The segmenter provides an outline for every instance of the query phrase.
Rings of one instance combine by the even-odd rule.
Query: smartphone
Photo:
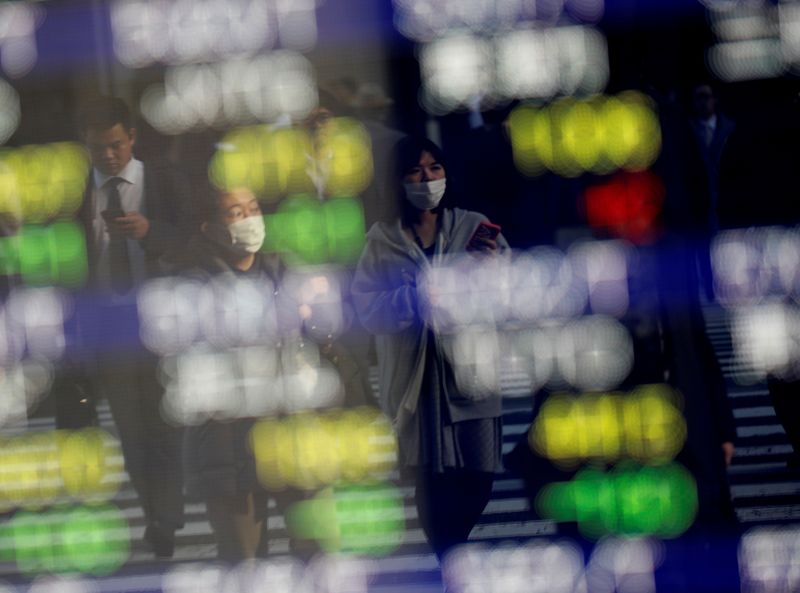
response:
[[[116,218],[124,217],[126,213],[122,209],[118,208],[116,209],[108,209],[101,211],[101,215],[104,219],[107,225],[111,224]]]
[[[486,239],[495,240],[501,232],[501,227],[488,221],[481,221],[467,244],[467,249],[480,249],[482,245],[479,240],[482,239]]]

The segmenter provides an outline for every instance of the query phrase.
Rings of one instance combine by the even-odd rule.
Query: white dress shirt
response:
[[[122,180],[118,187],[123,212],[138,212],[146,216],[144,200],[144,166],[142,162],[132,158],[122,171],[117,176],[109,176],[102,173],[95,168],[93,172],[94,185],[93,192],[94,211],[93,222],[93,230],[97,255],[97,280],[100,290],[111,291],[111,284],[108,249],[109,237],[105,221],[101,213],[108,208],[108,199],[106,182],[114,177]],[[144,251],[137,240],[127,239],[132,278],[135,287],[146,279],[147,275]]]
[[[710,146],[713,141],[713,139],[717,123],[717,117],[715,113],[711,117],[703,121],[704,130],[705,136],[705,140],[706,146]]]

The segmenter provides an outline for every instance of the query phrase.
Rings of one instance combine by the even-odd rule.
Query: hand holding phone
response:
[[[501,231],[501,227],[488,221],[481,221],[468,242],[466,249],[469,251],[479,251],[496,250],[496,245],[495,241]]]
[[[117,227],[116,219],[120,218],[125,216],[125,212],[121,208],[107,209],[100,212],[105,222],[106,228],[106,232],[116,236],[121,234],[121,230]]]
[[[119,208],[114,209],[108,209],[101,211],[101,215],[104,219],[107,225],[111,225],[115,219],[120,218],[125,216],[125,212]]]

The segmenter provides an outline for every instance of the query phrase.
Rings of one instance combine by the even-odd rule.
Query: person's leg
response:
[[[107,399],[118,435],[125,464],[125,468],[138,495],[147,522],[152,521],[152,511],[148,494],[148,482],[146,454],[147,447],[146,438],[141,420],[142,414],[135,366],[120,357],[108,357],[99,361],[95,381],[97,394]]]
[[[326,536],[325,532],[313,533],[306,533],[302,519],[299,523],[294,517],[298,516],[292,512],[296,505],[312,501],[320,496],[320,490],[312,489],[305,490],[291,487],[287,487],[280,491],[276,491],[271,493],[276,505],[276,511],[284,517],[290,538],[289,544],[291,555],[308,563],[315,556],[322,553],[322,547],[318,538]],[[308,520],[306,515],[304,519]]]
[[[183,525],[183,491],[182,466],[180,453],[181,437],[179,429],[166,423],[161,415],[160,406],[162,390],[155,378],[155,367],[150,360],[140,358],[136,353],[125,357],[106,357],[98,366],[96,380],[97,390],[107,398],[118,433],[126,470],[137,493],[146,521],[145,539],[158,557],[171,557],[174,550],[174,531]]]
[[[793,453],[789,460],[790,467],[800,468],[800,380],[785,381],[772,378],[768,382],[769,393],[777,418],[782,424],[793,449]]]
[[[443,473],[433,473],[423,472],[418,476],[415,492],[415,496],[420,524],[432,548],[440,559],[453,547],[466,542],[472,529],[477,522],[491,496],[491,490],[494,477],[492,473],[454,470]]]
[[[219,559],[226,562],[234,563],[255,558],[261,537],[262,521],[257,511],[253,494],[249,493],[237,499],[225,497],[212,497],[206,499],[207,514],[217,541]]]
[[[162,416],[161,407],[163,388],[157,380],[157,363],[155,359],[146,356],[139,360],[138,371],[141,420],[146,441],[146,450],[145,454],[148,489],[147,493],[152,521],[160,525],[163,529],[173,532],[183,526],[184,520],[182,449],[182,429],[166,421]]]

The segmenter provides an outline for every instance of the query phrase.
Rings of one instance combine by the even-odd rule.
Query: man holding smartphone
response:
[[[87,308],[78,311],[81,338],[90,354],[87,371],[95,396],[107,398],[117,428],[127,470],[144,512],[145,524],[144,538],[157,557],[171,557],[174,550],[174,532],[183,525],[183,508],[180,429],[166,422],[159,413],[163,389],[157,378],[157,358],[139,343],[136,309],[136,288],[158,272],[158,261],[165,253],[184,243],[186,218],[181,197],[187,190],[175,182],[175,175],[161,165],[141,162],[132,155],[137,137],[127,105],[117,98],[95,99],[85,108],[80,119],[80,132],[91,156],[92,166],[80,214],[86,233],[90,272],[90,295],[81,301]]]
[[[146,164],[132,156],[137,137],[127,106],[120,99],[108,99],[84,114],[81,121],[81,131],[91,157],[93,167],[81,213],[87,231],[93,287],[98,290],[124,296],[138,284],[156,273],[158,260],[166,251],[181,244],[179,219],[182,206],[174,176],[162,166],[151,163]]]

